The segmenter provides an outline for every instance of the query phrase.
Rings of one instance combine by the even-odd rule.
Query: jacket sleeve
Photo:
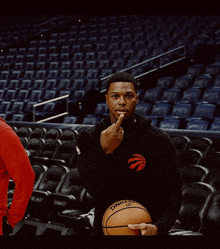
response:
[[[162,147],[162,153],[160,158],[158,158],[158,162],[161,166],[161,170],[159,176],[158,174],[159,180],[157,190],[162,201],[163,205],[161,205],[161,210],[160,214],[154,224],[158,227],[159,234],[165,233],[171,229],[175,222],[178,217],[179,212],[181,205],[182,196],[181,189],[181,184],[179,171],[177,165],[177,159],[175,147],[169,137],[167,136],[164,141],[166,143],[161,143]]]
[[[109,181],[106,177],[110,171],[111,165],[115,164],[116,160],[114,155],[106,155],[102,149],[100,143],[100,134],[96,134],[85,131],[80,132],[76,137],[79,154],[77,160],[77,166],[83,185],[89,193],[91,195],[95,197],[99,197],[105,195],[106,191],[108,191],[109,187]]]
[[[34,184],[35,175],[30,163],[27,155],[21,143],[19,138],[12,129],[5,129],[1,134],[1,150],[0,152],[9,175],[15,184],[15,188],[13,196],[13,200],[7,215],[7,219],[10,225],[13,227],[23,218],[24,214],[33,190]]]

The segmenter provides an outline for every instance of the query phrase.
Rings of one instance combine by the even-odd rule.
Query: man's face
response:
[[[134,116],[135,108],[138,103],[139,95],[135,92],[133,83],[131,82],[115,82],[110,84],[110,87],[106,95],[106,102],[108,106],[110,111],[111,123],[112,123],[116,122],[120,115],[120,114],[124,114],[124,119],[122,120],[126,120],[129,118],[134,118]]]

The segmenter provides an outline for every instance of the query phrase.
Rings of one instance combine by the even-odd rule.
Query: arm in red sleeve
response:
[[[21,143],[19,138],[12,129],[6,129],[1,132],[0,151],[2,157],[7,171],[9,175],[15,183],[15,190],[13,196],[13,200],[8,213],[7,220],[13,228],[23,217],[30,198],[31,197],[34,185],[34,181],[35,175],[30,163],[27,155]]]

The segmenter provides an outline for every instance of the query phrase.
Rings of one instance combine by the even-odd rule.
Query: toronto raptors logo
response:
[[[128,163],[131,163],[129,167],[131,169],[135,169],[136,167],[136,171],[140,171],[143,170],[146,164],[146,162],[145,158],[141,155],[137,154],[133,154],[132,156],[133,157],[128,160]]]

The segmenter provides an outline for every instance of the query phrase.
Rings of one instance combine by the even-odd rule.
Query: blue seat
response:
[[[220,118],[215,118],[212,123],[210,127],[210,131],[220,131]]]
[[[43,96],[43,90],[33,90],[30,95],[29,100],[30,101],[38,101],[38,102],[42,100]]]
[[[168,76],[164,77],[162,77],[157,80],[157,85],[155,86],[161,88],[165,89],[173,87],[174,83],[175,82],[174,77]]]
[[[163,89],[161,88],[155,87],[157,88],[152,88],[145,91],[144,100],[146,102],[150,102],[154,103],[156,101],[161,99],[163,91]]]
[[[145,116],[146,116],[150,115],[152,107],[153,106],[149,103],[139,103],[138,105],[137,103],[136,110],[135,112],[140,115]]]
[[[101,102],[103,103],[98,103],[95,110],[95,115],[100,115],[100,116],[104,115],[109,114],[108,104],[107,106],[106,102]]]
[[[1,89],[0,90],[0,101],[3,101],[4,100],[4,96],[5,90]]]
[[[86,85],[87,81],[84,79],[73,79],[73,83],[71,89],[76,90],[84,89]]]
[[[44,88],[45,89],[47,90],[56,89],[58,83],[58,79],[48,79],[45,81]]]
[[[189,117],[192,115],[193,109],[193,105],[189,103],[176,103],[178,104],[174,105],[172,111],[171,116],[175,116],[184,118]]]
[[[179,101],[182,95],[182,90],[177,88],[168,88],[170,89],[166,89],[163,93],[161,100],[161,101],[173,103]]]
[[[212,76],[215,76],[220,73],[220,63],[213,63],[211,64],[206,67],[205,74],[208,74]]]
[[[204,73],[205,71],[205,66],[202,64],[196,64],[189,66],[187,70],[187,74],[191,75],[195,77]]]
[[[99,77],[99,69],[89,69],[87,72],[87,78],[90,79],[90,78],[95,79]]]
[[[195,78],[197,79],[195,79],[193,84],[192,87],[195,88],[205,89],[211,86],[213,81],[212,77],[208,75],[199,75],[199,76]]]
[[[72,76],[72,70],[70,69],[64,69],[66,70],[61,70],[60,74],[60,78],[62,79],[71,78]]]
[[[178,77],[175,81],[174,88],[187,89],[191,87],[193,82],[193,77],[190,75],[186,75]]]
[[[181,124],[181,120],[177,118],[167,117],[165,118],[160,122],[159,127],[159,128],[164,129],[180,129]]]
[[[60,77],[59,76],[59,70],[49,70],[47,76],[48,79],[52,79]]]
[[[12,105],[10,111],[11,113],[15,114],[19,114],[23,113],[23,109],[25,104],[25,102],[21,101],[15,101]]]
[[[216,107],[216,105],[207,103],[198,104],[195,108],[193,116],[199,118],[210,118],[215,117]]]
[[[27,89],[31,89],[29,88],[33,89],[35,88],[32,86],[32,80],[30,79],[25,79],[21,80],[21,81],[19,89],[21,90],[22,89],[26,90]],[[37,88],[34,89],[36,89],[40,89],[39,85],[38,84]]]
[[[0,80],[0,88],[1,90],[6,88],[7,84],[7,80]]]
[[[219,102],[220,100],[220,89],[212,88],[213,89],[209,89],[204,92],[203,96],[202,101],[205,101],[209,103],[215,104]]]
[[[64,124],[81,124],[82,122],[81,123],[81,118],[77,116],[66,116],[63,121]]]
[[[17,94],[16,99],[16,101],[24,101],[29,99],[29,96],[30,90],[25,90],[24,89],[20,90]]]
[[[183,92],[183,96],[181,100],[181,102],[184,102],[195,103],[201,100],[202,94],[202,90],[200,89],[194,88],[190,88],[188,89]]]
[[[20,80],[16,79],[12,79],[14,80],[10,80],[8,83],[8,89],[15,90],[20,88],[19,84],[20,86]]]
[[[16,94],[17,91],[15,90],[7,90],[7,92],[5,92],[4,99],[6,101],[11,101],[13,99],[14,101]]]
[[[100,117],[96,117],[98,116],[91,114],[89,114],[83,119],[82,124],[90,125],[94,125],[98,123],[100,121]]]
[[[167,103],[158,103],[160,104],[155,104],[152,109],[150,116],[165,117],[170,115],[172,111],[172,105],[171,105]]]
[[[205,120],[198,118],[191,118],[193,119],[189,119],[186,124],[186,129],[189,130],[208,130],[210,123],[210,121],[209,120]]]

